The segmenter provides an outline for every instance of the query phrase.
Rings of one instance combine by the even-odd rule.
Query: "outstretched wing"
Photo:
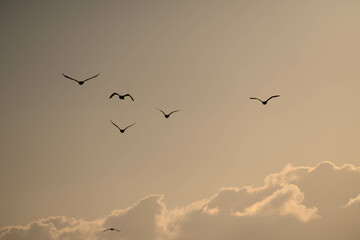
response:
[[[109,98],[111,99],[114,95],[119,95],[119,94],[115,92],[111,94]]]
[[[136,124],[136,122],[126,127],[123,131],[124,131],[128,128]]]
[[[117,125],[113,122],[110,120],[111,123],[120,130],[121,130],[118,125]]]
[[[178,112],[181,110],[175,110],[171,112],[168,114],[169,116],[173,113]]]
[[[268,101],[273,98],[280,97],[280,95],[276,95],[272,96],[265,101]]]
[[[62,74],[63,76],[69,79],[74,81],[79,82],[79,81],[64,74]]]
[[[160,109],[156,108],[157,110],[161,111],[164,115],[165,116],[166,115],[165,112]]]
[[[90,80],[98,76],[99,76],[100,73],[98,73],[98,74],[94,76],[84,80],[83,82]]]
[[[129,96],[132,100],[133,101],[134,101],[133,97],[129,94],[125,94],[124,97]]]
[[[110,231],[110,229],[106,229],[102,232]]]
[[[114,231],[121,232],[120,230],[116,229],[114,229]]]
[[[250,99],[259,100],[261,103],[262,101],[262,100],[258,98],[250,97]]]

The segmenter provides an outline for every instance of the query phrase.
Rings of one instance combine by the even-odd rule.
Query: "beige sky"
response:
[[[0,64],[2,71],[0,83],[0,185],[2,191],[0,202],[0,227],[7,225],[26,224],[41,217],[60,216],[93,219],[103,216],[112,210],[127,207],[145,196],[155,193],[164,194],[167,206],[185,205],[209,196],[226,186],[262,185],[262,179],[271,172],[276,172],[289,163],[296,165],[314,165],[326,159],[337,164],[349,163],[359,166],[360,111],[358,106],[360,47],[360,1],[212,1],[203,1],[15,1],[1,1],[0,6],[0,24],[2,31],[0,41]],[[99,77],[81,86],[62,77],[62,73],[81,79],[100,73]],[[132,94],[136,102],[107,99],[113,91]],[[273,94],[282,95],[265,106],[248,98],[252,96],[265,98]],[[121,136],[111,124],[110,119],[122,126],[138,122]],[[167,110],[182,109],[168,119],[164,119],[155,107]]]

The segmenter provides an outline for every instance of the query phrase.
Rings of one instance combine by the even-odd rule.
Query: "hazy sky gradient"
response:
[[[360,84],[360,28],[359,1],[175,1],[145,1],[0,1],[0,26],[2,30],[0,41],[0,64],[2,71],[0,86],[0,226],[22,224],[47,216],[65,216],[88,219],[95,219],[115,209],[124,208],[152,193],[163,193],[168,206],[184,205],[211,195],[223,186],[261,185],[263,177],[280,169],[288,163],[296,165],[313,165],[325,159],[338,164],[351,163],[359,167],[360,113],[358,103]],[[62,73],[81,79],[100,73],[99,77],[80,86],[62,77]],[[133,94],[135,102],[107,98],[114,91]],[[266,98],[274,94],[282,95],[265,106],[247,98],[254,97]],[[110,119],[122,127],[137,122],[135,126],[120,135],[111,124]],[[154,107],[167,111],[178,109],[182,111],[166,120]]]

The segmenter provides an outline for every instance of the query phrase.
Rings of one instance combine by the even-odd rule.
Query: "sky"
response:
[[[337,223],[340,214],[345,225],[359,218],[359,188],[350,184],[359,178],[360,113],[358,106],[360,47],[360,2],[348,0],[285,1],[229,1],[202,0],[186,1],[94,1],[15,1],[5,0],[0,2],[0,53],[1,78],[0,86],[0,239],[15,239],[11,229],[30,231],[33,235],[19,234],[18,239],[41,239],[32,226],[53,226],[39,231],[54,234],[43,239],[83,239],[85,235],[90,239],[108,239],[94,231],[110,226],[111,218],[124,230],[136,228],[134,220],[127,223],[122,216],[145,220],[137,222],[147,229],[147,235],[124,235],[124,239],[191,239],[211,236],[257,238],[249,233],[243,236],[234,230],[239,226],[262,225],[274,239],[284,239],[290,235],[277,236],[272,229],[288,229],[293,234],[304,226],[306,237],[313,236],[314,228]],[[283,174],[286,169],[305,169],[309,175],[324,165],[328,167],[316,178],[300,176],[270,188],[267,181],[272,173]],[[206,235],[205,231],[194,232],[195,226],[211,226],[223,220],[233,228],[222,227],[220,235]],[[316,187],[325,179],[330,179],[340,170],[339,187],[328,187],[318,196]],[[358,239],[360,232],[341,227],[338,233],[322,233],[318,239],[349,233],[348,239]],[[131,94],[136,101],[108,99],[113,91]],[[98,77],[81,86],[65,78],[62,73],[78,79],[84,79],[100,73]],[[265,106],[249,97],[265,98],[277,94],[282,95]],[[233,195],[216,203],[211,203],[225,189],[232,189]],[[110,119],[122,127],[137,122],[122,135],[111,123]],[[177,109],[182,109],[166,120],[156,107],[168,112]],[[238,202],[244,187],[252,199]],[[339,194],[339,200],[330,206],[326,200]],[[305,185],[290,182],[302,177],[307,179]],[[228,210],[229,216],[220,215],[222,206]],[[268,219],[275,221],[274,225],[267,225]],[[85,226],[83,231],[76,226]]]

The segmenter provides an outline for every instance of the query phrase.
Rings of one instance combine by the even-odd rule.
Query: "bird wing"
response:
[[[110,120],[112,124],[118,128],[120,130],[121,130],[118,125],[115,124],[115,123]]]
[[[114,95],[119,95],[119,94],[115,92],[111,94],[109,98],[111,99]]]
[[[74,81],[79,82],[79,81],[64,74],[62,74],[63,76],[69,79]]]
[[[98,74],[94,76],[84,80],[83,82],[87,81],[96,77],[99,76],[100,73],[98,73]]]
[[[136,124],[136,122],[128,126],[124,129],[124,131],[128,128]]]
[[[127,96],[129,96],[132,100],[133,101],[134,101],[133,97],[129,94],[125,94],[124,97]]]
[[[156,109],[160,111],[164,114],[164,117],[166,115],[165,112],[157,108]]]
[[[113,229],[116,230],[114,231],[121,232],[121,231],[117,229]]]
[[[260,100],[258,101],[262,102],[262,100],[258,98],[250,97],[250,99]]]
[[[105,229],[103,232],[109,231],[111,229]]]
[[[272,96],[265,101],[268,101],[273,98],[280,97],[280,95],[276,95]]]
[[[181,110],[175,110],[171,112],[168,114],[169,116],[173,113],[178,112]]]

